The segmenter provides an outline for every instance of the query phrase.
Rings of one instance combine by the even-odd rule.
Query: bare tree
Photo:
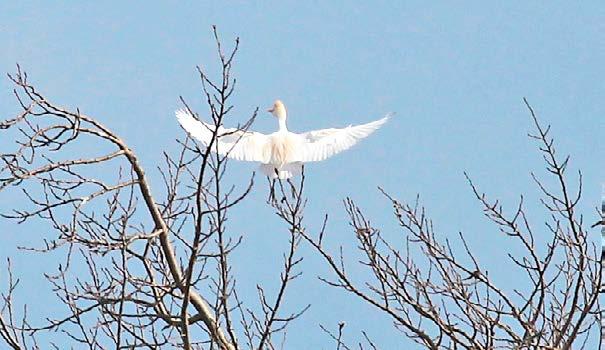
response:
[[[601,225],[601,250],[600,261],[601,267],[600,272],[602,276],[605,265],[604,263],[605,259],[605,193],[603,193],[601,200],[601,219],[590,227],[594,228]],[[599,345],[600,349],[605,341],[605,310],[601,307],[599,311],[600,330]],[[599,293],[601,294],[605,293],[605,287],[603,283],[603,279],[601,277],[601,283]]]
[[[402,231],[394,237],[373,226],[351,198],[344,202],[367,276],[349,276],[343,247],[335,253],[325,245],[327,215],[318,233],[308,233],[304,219],[304,174],[298,182],[282,181],[275,183],[269,203],[286,225],[288,243],[276,290],[257,287],[258,301],[243,300],[231,267],[231,253],[242,246],[242,238],[225,229],[230,210],[244,200],[254,184],[254,176],[242,189],[226,184],[227,157],[216,152],[220,126],[233,110],[229,101],[236,85],[231,71],[238,44],[226,51],[214,29],[221,75],[216,81],[198,67],[203,94],[212,123],[213,142],[203,148],[189,139],[180,140],[177,154],[164,153],[164,164],[159,169],[164,187],[153,191],[136,154],[120,137],[92,116],[54,104],[34,87],[19,66],[15,75],[10,75],[21,111],[16,117],[0,122],[0,137],[17,140],[16,149],[0,153],[0,192],[21,188],[31,207],[4,213],[3,217],[19,222],[43,220],[56,235],[45,238],[42,247],[28,247],[32,254],[54,252],[65,254],[59,269],[46,277],[67,313],[62,316],[50,315],[46,321],[31,320],[17,299],[19,283],[8,263],[8,285],[4,290],[0,321],[0,337],[13,349],[40,349],[39,333],[58,331],[76,347],[103,348],[271,349],[279,348],[288,325],[301,316],[308,306],[292,312],[284,312],[289,284],[301,274],[299,246],[306,243],[315,250],[334,274],[322,280],[353,295],[393,320],[394,329],[430,349],[566,349],[584,347],[591,333],[596,333],[601,273],[597,251],[576,208],[581,198],[581,173],[576,190],[572,190],[565,174],[569,158],[558,159],[548,128],[543,128],[527,102],[546,165],[556,184],[553,190],[534,176],[543,197],[542,203],[550,214],[543,229],[530,224],[522,196],[515,212],[504,212],[498,200],[489,200],[467,176],[471,188],[486,215],[522,254],[508,254],[525,288],[500,287],[479,260],[464,234],[459,235],[462,250],[434,231],[432,222],[417,200],[410,205],[384,194]],[[344,340],[345,323],[339,323],[336,330],[320,326],[338,349],[352,349]],[[364,332],[358,349],[377,349],[377,344]],[[249,128],[258,112],[254,111],[234,135]],[[98,154],[83,154],[86,149],[94,149]],[[75,148],[81,156],[68,157]],[[195,115],[183,98],[185,107]]]
[[[409,205],[383,193],[392,204],[394,214],[403,234],[394,237],[373,226],[353,200],[347,198],[344,204],[363,260],[359,262],[367,269],[367,275],[362,277],[348,275],[342,246],[335,254],[323,245],[323,229],[315,238],[303,228],[299,227],[302,236],[324,259],[334,273],[334,278],[322,278],[326,283],[356,296],[392,319],[395,328],[428,349],[574,349],[594,346],[599,333],[599,293],[602,275],[598,248],[588,235],[590,229],[576,209],[582,194],[582,173],[578,172],[577,186],[574,190],[566,176],[569,158],[558,159],[553,140],[549,135],[550,127],[543,128],[528,102],[524,100],[534,123],[536,134],[529,136],[538,142],[548,172],[553,178],[554,188],[549,187],[532,173],[533,179],[544,197],[540,200],[549,215],[543,226],[529,222],[523,195],[512,212],[506,212],[499,201],[489,199],[466,174],[469,185],[484,213],[500,232],[511,240],[510,249],[519,249],[521,253],[505,252],[511,271],[520,281],[512,287],[498,285],[485,266],[480,263],[472,246],[463,233],[458,236],[460,249],[456,250],[453,240],[434,231],[432,221],[417,199]],[[342,326],[337,333],[326,330],[337,343],[338,348],[342,345]],[[289,216],[281,215],[286,222],[293,223]]]
[[[290,247],[285,260],[278,293],[271,299],[259,285],[260,312],[251,311],[239,299],[229,257],[242,238],[226,233],[225,224],[229,210],[243,200],[253,186],[253,177],[243,189],[225,185],[223,180],[228,160],[214,152],[220,126],[233,108],[229,103],[236,82],[230,73],[239,42],[226,52],[214,29],[220,64],[220,78],[214,82],[201,68],[197,68],[212,124],[213,141],[204,149],[187,139],[180,141],[180,151],[175,155],[164,154],[165,165],[159,169],[163,180],[163,199],[156,198],[137,156],[120,137],[93,117],[58,106],[46,98],[29,82],[27,74],[18,67],[16,75],[8,75],[15,85],[15,95],[22,109],[19,115],[0,124],[1,133],[17,140],[17,150],[1,154],[0,191],[12,185],[21,188],[33,207],[27,210],[15,210],[2,216],[20,222],[43,219],[56,233],[56,237],[44,239],[44,247],[30,249],[36,252],[60,251],[65,253],[65,261],[54,274],[46,275],[59,300],[68,308],[65,317],[50,316],[47,323],[29,322],[25,311],[19,320],[16,316],[14,296],[18,281],[10,275],[10,284],[4,295],[3,317],[0,321],[0,336],[14,349],[38,348],[36,336],[43,331],[61,331],[73,342],[92,349],[108,348],[156,348],[168,345],[186,349],[199,348],[237,349],[243,347],[263,349],[274,347],[275,336],[304,311],[282,315],[281,308],[288,284],[299,275],[296,269],[299,236],[291,229]],[[91,144],[104,153],[64,159],[65,149]],[[88,274],[83,276],[72,273],[74,266],[85,266]],[[247,130],[256,115],[256,110],[240,129]],[[236,332],[246,341],[239,341]]]

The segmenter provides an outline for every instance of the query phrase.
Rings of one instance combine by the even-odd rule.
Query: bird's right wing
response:
[[[360,140],[368,136],[383,125],[389,119],[389,114],[383,118],[375,121],[364,124],[342,128],[336,128],[317,130],[308,132],[301,134],[303,141],[302,150],[299,151],[299,161],[306,162],[319,161],[324,160],[353,146]]]
[[[212,147],[212,151],[236,160],[248,161],[267,162],[270,155],[268,152],[268,146],[269,140],[268,136],[257,132],[240,130],[235,128],[226,128],[219,126],[217,133],[218,137]],[[175,112],[177,120],[184,129],[194,138],[205,146],[209,146],[213,136],[214,126],[200,121],[195,118],[186,110],[180,109]]]

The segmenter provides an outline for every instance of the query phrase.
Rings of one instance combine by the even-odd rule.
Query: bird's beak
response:
[[[267,112],[272,113],[274,112],[274,107],[270,107],[272,108],[268,108],[267,111]]]

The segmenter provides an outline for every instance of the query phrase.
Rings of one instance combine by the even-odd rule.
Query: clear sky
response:
[[[203,107],[195,66],[200,65],[215,73],[217,59],[210,26],[216,24],[225,44],[239,36],[242,44],[233,69],[238,80],[233,124],[244,121],[256,106],[265,109],[278,97],[289,109],[289,129],[297,131],[371,121],[390,111],[398,113],[385,127],[351,150],[325,162],[307,167],[308,227],[317,230],[323,213],[330,213],[329,231],[335,247],[340,242],[348,251],[355,249],[341,202],[347,195],[357,201],[376,225],[395,231],[390,203],[377,191],[377,185],[406,202],[419,194],[443,239],[463,230],[488,264],[493,263],[493,275],[503,272],[502,283],[516,280],[502,260],[500,240],[494,227],[487,224],[463,177],[466,170],[481,189],[512,206],[521,193],[528,194],[530,207],[539,203],[529,172],[545,175],[535,143],[526,137],[532,126],[522,98],[527,97],[544,123],[550,123],[560,152],[572,154],[571,169],[582,169],[585,182],[582,209],[589,221],[595,220],[605,174],[603,163],[605,99],[605,8],[599,0],[579,3],[510,1],[502,2],[442,2],[428,6],[425,1],[370,1],[238,2],[90,2],[4,1],[0,3],[0,71],[13,72],[18,61],[40,90],[57,103],[81,110],[118,132],[138,154],[154,184],[161,184],[155,166],[162,160],[161,150],[175,151],[175,138],[184,135],[172,116],[181,95],[197,109]],[[363,328],[385,349],[403,348],[409,342],[391,327],[388,320],[344,293],[327,288],[315,276],[331,276],[314,253],[307,249],[302,267],[305,276],[288,290],[291,309],[313,303],[312,309],[292,326],[287,349],[332,348],[317,324],[335,328],[339,320],[347,320],[346,340],[357,341]],[[266,182],[260,178],[251,196],[232,216],[228,229],[246,238],[236,257],[234,268],[252,301],[255,283],[276,281],[287,233],[264,203],[267,193]],[[13,255],[16,270],[23,279],[24,298],[53,301],[37,277],[53,259],[29,260],[27,254],[15,252],[14,245],[39,243],[49,230],[35,225],[17,227],[3,219],[0,223],[5,244],[0,245],[0,260]],[[18,111],[8,79],[0,79],[0,116],[9,117]],[[256,167],[251,164],[233,164],[229,179],[242,182]],[[275,120],[262,112],[253,128],[266,132],[276,129]],[[542,227],[544,210],[533,209],[534,226]],[[15,198],[0,193],[0,209]],[[0,139],[1,152],[9,142]]]

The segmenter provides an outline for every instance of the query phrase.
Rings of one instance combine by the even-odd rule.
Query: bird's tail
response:
[[[302,162],[295,162],[293,163],[288,163],[281,166],[277,166],[272,164],[261,164],[260,167],[261,171],[270,178],[273,179],[277,178],[282,179],[286,179],[302,174]]]

